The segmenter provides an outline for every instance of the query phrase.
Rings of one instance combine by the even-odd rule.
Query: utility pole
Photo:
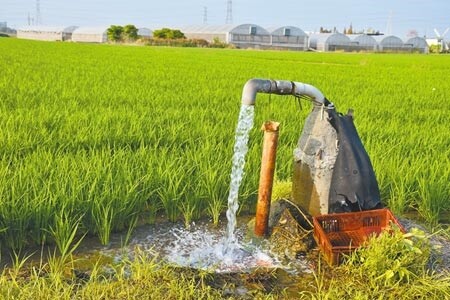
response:
[[[35,25],[40,25],[42,24],[42,20],[40,8],[40,0],[36,0],[36,12],[35,21]]]
[[[393,13],[392,9],[389,13],[389,15],[386,27],[386,35],[392,35],[392,23]]]
[[[207,22],[207,8],[208,7],[204,6],[203,15],[203,24],[207,24],[208,20]]]
[[[233,1],[229,0],[227,2],[227,12],[226,19],[225,23],[227,24],[231,24],[233,23],[232,10],[232,2]]]

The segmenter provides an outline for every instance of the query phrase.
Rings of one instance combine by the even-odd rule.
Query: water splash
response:
[[[180,265],[199,268],[203,269],[214,268],[216,272],[244,270],[264,266],[269,266],[273,267],[278,264],[276,259],[272,257],[263,250],[248,243],[240,243],[236,232],[237,218],[236,214],[239,207],[238,198],[239,190],[244,174],[245,158],[248,148],[249,133],[253,126],[254,114],[254,106],[242,105],[240,111],[235,136],[234,155],[233,153],[230,187],[228,198],[228,208],[226,213],[227,219],[227,227],[225,232],[220,235],[216,235],[206,234],[206,231],[187,232],[184,230],[173,231],[177,241],[171,245],[171,252],[168,256],[168,260]]]
[[[240,110],[238,122],[236,130],[235,139],[234,152],[232,160],[232,166],[230,188],[228,199],[228,208],[226,214],[228,221],[224,244],[224,256],[231,256],[239,247],[235,234],[236,222],[236,213],[239,207],[238,196],[239,188],[244,174],[245,158],[248,148],[249,133],[253,126],[254,112],[254,106],[250,105],[242,105]]]
[[[282,266],[281,262],[272,255],[268,253],[267,247],[261,245],[257,247],[249,243],[244,243],[240,244],[236,241],[242,240],[246,228],[242,228],[234,232],[236,244],[240,246],[233,249],[232,256],[224,252],[224,243],[223,239],[224,233],[224,229],[220,230],[211,230],[207,227],[197,223],[194,230],[190,230],[183,228],[172,229],[171,232],[175,239],[166,247],[167,251],[166,259],[170,262],[180,266],[188,267],[206,270],[212,270],[219,273],[224,272],[244,272],[263,267],[268,267],[273,268]]]

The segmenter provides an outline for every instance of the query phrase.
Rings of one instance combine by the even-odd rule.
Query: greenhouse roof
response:
[[[270,34],[269,32],[260,26],[255,24],[242,24],[238,25],[228,24],[223,25],[195,25],[183,26],[178,28],[184,33],[194,33],[217,34],[225,34],[234,32],[235,33],[239,33],[239,32],[243,33],[243,28],[245,31],[249,27],[256,27],[257,31],[257,34]]]
[[[78,26],[50,26],[37,25],[33,26],[27,26],[19,28],[18,30],[24,32],[39,32],[58,33],[70,33],[74,31],[77,27]]]
[[[76,29],[73,33],[76,34],[104,34],[110,26],[100,26],[98,27],[80,27]]]
[[[378,45],[387,45],[387,44],[391,45],[395,44],[398,45],[402,45],[403,43],[402,39],[399,38],[399,37],[392,35],[375,35],[371,36],[380,44]]]
[[[329,43],[346,44],[350,44],[351,41],[350,38],[345,35],[341,33],[314,33],[310,35],[310,38],[311,42],[316,43]]]
[[[295,36],[308,36],[303,30],[297,27],[293,26],[284,26],[280,27],[271,27],[266,29],[273,35],[285,35],[287,28],[290,32],[290,34],[288,35]]]

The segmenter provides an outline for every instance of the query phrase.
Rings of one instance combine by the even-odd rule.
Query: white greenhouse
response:
[[[74,31],[78,27],[74,26],[65,27],[61,26],[28,26],[26,27],[22,27],[17,30],[17,38],[26,39],[36,40],[51,41],[62,41],[71,40],[72,35]]]
[[[353,51],[376,51],[377,49],[378,44],[377,42],[372,36],[364,34],[356,34],[354,35],[347,35],[351,40],[351,47]]]
[[[404,47],[408,50],[412,51],[413,52],[425,53],[429,53],[429,48],[426,39],[425,39],[421,37],[413,37],[408,39],[407,39],[404,44]]]
[[[373,36],[378,43],[378,51],[385,52],[383,51],[393,52],[397,52],[404,51],[404,46],[403,42],[399,37],[392,35],[384,36],[386,35],[375,35]]]
[[[138,28],[138,35],[143,38],[151,38],[153,35],[153,31],[148,28]]]
[[[318,51],[331,51],[342,50],[347,51],[351,50],[351,42],[350,38],[343,34],[339,33],[314,33],[309,36],[309,42],[310,48],[314,49]]]
[[[303,50],[308,50],[308,35],[301,29],[297,27],[291,26],[282,26],[284,27],[274,28],[271,31],[271,44],[272,48],[282,49]]]
[[[207,25],[189,26],[178,28],[184,33],[187,38],[194,39],[203,39],[209,42],[218,41],[235,45],[238,48],[264,48],[270,46],[271,37],[269,32],[260,26],[254,24],[228,25]]]
[[[106,26],[102,27],[80,27],[75,30],[72,35],[72,41],[77,42],[103,43],[107,42],[108,38],[107,37],[107,30],[110,26]]]

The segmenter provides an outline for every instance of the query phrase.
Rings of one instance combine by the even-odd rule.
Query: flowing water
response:
[[[247,270],[253,268],[264,266],[269,266],[271,267],[280,266],[279,261],[260,246],[258,248],[250,243],[242,242],[243,238],[236,231],[237,221],[236,214],[239,207],[238,198],[240,185],[244,174],[245,158],[248,148],[249,133],[253,126],[254,112],[254,106],[243,105],[240,111],[235,136],[234,154],[232,160],[232,166],[228,199],[228,208],[226,213],[227,221],[226,231],[217,235],[197,228],[197,231],[177,230],[173,232],[177,239],[171,246],[171,251],[167,257],[169,261],[173,262],[179,265],[205,269],[212,268],[219,272],[226,271]]]
[[[245,158],[248,148],[249,133],[253,126],[254,112],[254,105],[242,105],[239,116],[235,137],[234,154],[233,153],[230,187],[228,199],[228,209],[226,213],[228,222],[227,226],[227,230],[225,238],[224,253],[225,256],[230,256],[239,246],[237,242],[235,234],[236,222],[236,213],[239,207],[238,199],[239,189],[244,174]]]

